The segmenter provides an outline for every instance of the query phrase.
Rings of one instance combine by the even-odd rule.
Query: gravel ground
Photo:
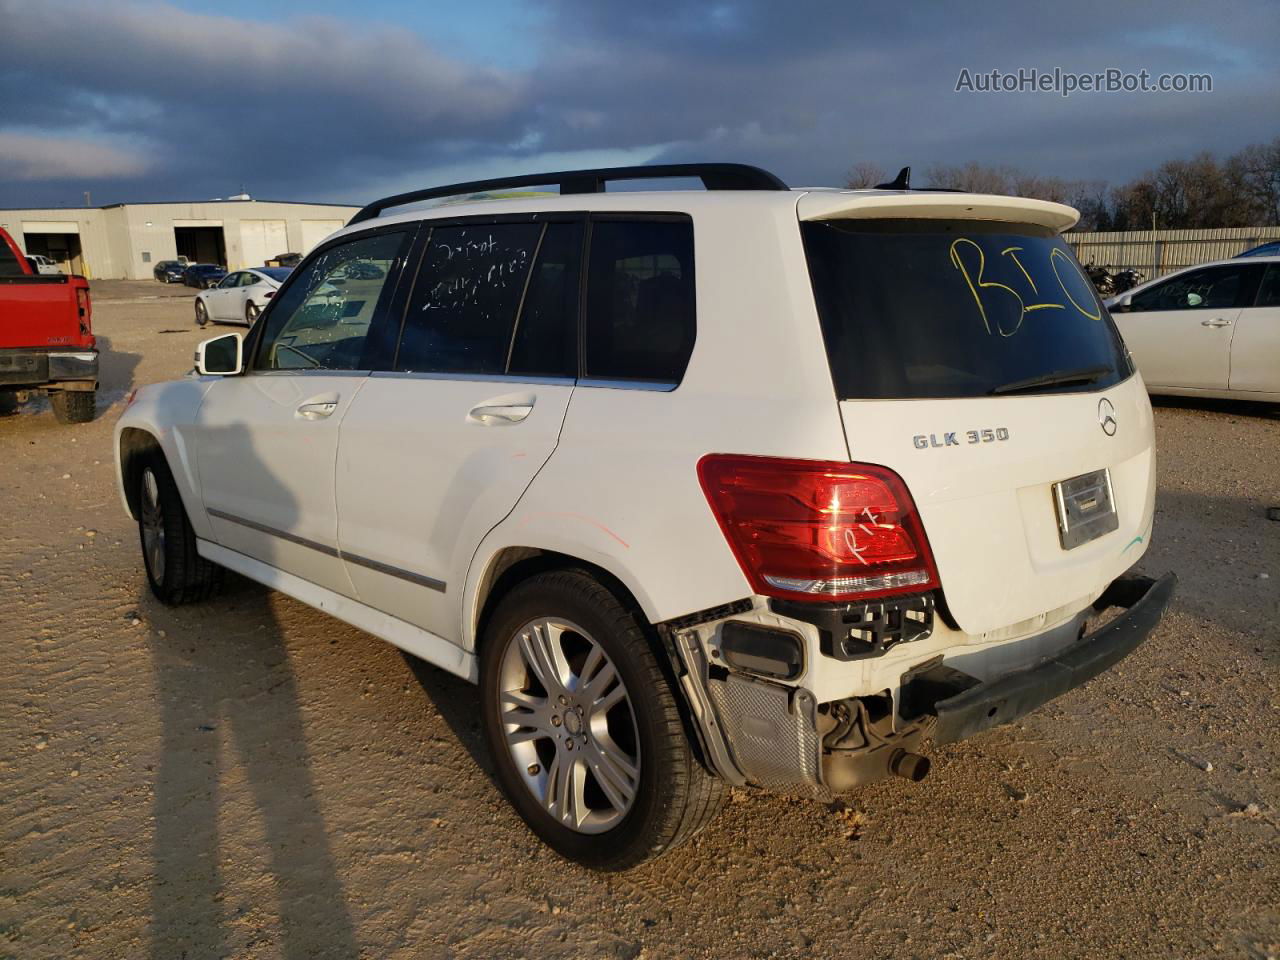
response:
[[[365,634],[242,580],[212,603],[170,611],[148,596],[134,528],[117,503],[109,438],[128,388],[185,371],[196,339],[189,289],[106,281],[94,285],[105,382],[96,423],[62,428],[41,400],[0,419],[0,947],[0,958],[637,957],[1277,957],[1280,953],[1280,714],[1280,524],[1266,520],[1266,506],[1280,504],[1280,413],[1265,408],[1215,403],[1160,403],[1156,415],[1161,467],[1155,543],[1141,565],[1148,574],[1177,570],[1182,586],[1171,613],[1148,642],[1117,668],[1017,724],[936,752],[934,773],[923,785],[886,781],[835,807],[741,792],[694,845],[625,876],[596,876],[553,858],[500,799],[481,746],[471,688]]]

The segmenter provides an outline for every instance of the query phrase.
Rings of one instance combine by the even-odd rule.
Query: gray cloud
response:
[[[363,199],[380,185],[461,169],[521,169],[546,154],[657,151],[663,159],[737,159],[763,163],[794,183],[834,182],[854,160],[871,160],[888,167],[981,160],[1083,179],[1123,179],[1168,158],[1208,149],[1225,153],[1280,133],[1280,77],[1271,67],[1270,39],[1280,30],[1280,9],[1270,0],[1247,0],[1210,9],[1191,1],[1127,6],[1092,0],[1048,7],[1009,2],[957,4],[713,3],[547,0],[542,34],[528,39],[541,52],[533,68],[504,70],[475,66],[392,27],[308,17],[264,25],[149,5],[0,1],[0,131],[138,145],[151,169],[143,176],[90,184],[92,166],[80,163],[41,182],[19,181],[0,166],[0,205],[73,200],[86,188],[107,199],[224,195],[244,185],[260,196]],[[959,69],[1056,68],[1085,72],[1111,67],[1214,74],[1213,94],[983,95],[953,91]]]
[[[110,179],[137,177],[148,172],[150,163],[144,152],[137,148],[122,148],[87,138],[30,135],[0,132],[0,167],[6,178],[21,182],[56,180],[83,177]]]

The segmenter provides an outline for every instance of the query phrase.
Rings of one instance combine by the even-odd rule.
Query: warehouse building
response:
[[[193,262],[222,264],[230,270],[263,265],[265,261],[283,253],[307,253],[324,238],[347,223],[359,208],[355,206],[281,201],[259,201],[246,197],[196,202],[149,202],[75,208],[0,209],[0,224],[28,255],[44,255],[60,263],[64,272],[81,274],[91,279],[151,279],[155,263],[184,257]]]

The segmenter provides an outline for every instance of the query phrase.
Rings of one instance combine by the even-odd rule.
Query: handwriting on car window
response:
[[[1028,314],[1038,311],[1074,309],[1087,318],[1101,321],[1101,310],[1091,311],[1072,294],[1062,273],[1063,265],[1085,284],[1084,292],[1089,290],[1089,281],[1071,258],[1060,248],[1050,248],[1048,260],[1058,290],[1041,291],[1018,254],[1025,254],[1024,247],[1008,246],[999,253],[1016,267],[1019,287],[1025,280],[1025,289],[1020,291],[1013,286],[987,278],[986,254],[980,245],[968,237],[959,237],[951,244],[949,252],[952,266],[960,271],[971,293],[988,334],[1010,337],[1018,332]],[[984,296],[1009,297],[1016,306],[1016,314],[1012,311],[989,312]],[[1054,298],[1060,293],[1065,302]]]

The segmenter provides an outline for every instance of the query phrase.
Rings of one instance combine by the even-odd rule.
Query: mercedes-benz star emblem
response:
[[[1106,398],[1102,398],[1099,402],[1098,409],[1098,421],[1104,433],[1108,436],[1114,436],[1117,430],[1118,426],[1115,414],[1115,409],[1110,400]]]

